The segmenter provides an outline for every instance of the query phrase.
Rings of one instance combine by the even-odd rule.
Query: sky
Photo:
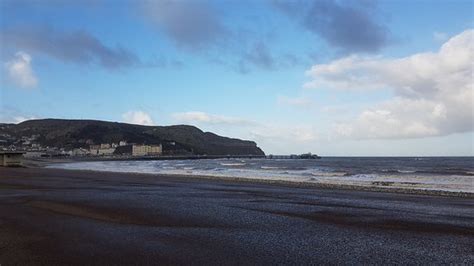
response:
[[[311,152],[326,156],[474,156],[474,1],[449,1],[395,0],[387,1],[331,1],[231,0],[215,1],[193,0],[168,1],[162,0],[89,0],[71,1],[49,0],[0,0],[0,122],[17,123],[29,119],[51,118],[94,119],[148,125],[190,124],[221,135],[255,141],[268,154],[283,154]]]

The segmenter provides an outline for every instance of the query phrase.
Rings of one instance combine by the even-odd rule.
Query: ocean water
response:
[[[216,176],[221,177],[235,177],[244,178],[332,184],[343,184],[376,187],[401,188],[450,191],[457,192],[469,192],[474,193],[474,157],[325,157],[319,160],[275,159],[213,159],[195,160],[119,161],[105,161],[79,162],[56,164],[49,166],[55,168],[121,172],[151,173],[164,174]]]

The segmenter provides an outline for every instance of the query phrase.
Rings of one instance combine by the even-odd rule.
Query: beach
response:
[[[207,264],[212,265],[267,264],[474,264],[474,199],[470,196],[464,197],[399,193],[380,191],[365,191],[332,187],[300,186],[294,184],[261,182],[214,178],[196,178],[180,176],[34,168],[0,168],[0,265],[79,264]]]

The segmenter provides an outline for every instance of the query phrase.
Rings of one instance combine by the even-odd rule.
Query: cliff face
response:
[[[184,125],[168,126],[144,126],[113,122],[90,120],[41,119],[43,120],[31,120],[16,124],[6,124],[0,125],[0,138],[4,138],[3,143],[13,144],[24,138],[34,139],[34,142],[43,146],[73,148],[82,147],[88,147],[89,144],[112,143],[117,143],[122,140],[132,143],[157,144],[162,143],[165,149],[171,153],[176,152],[187,152],[195,154],[222,155],[264,155],[263,151],[252,141],[236,139],[221,136],[208,132],[203,132],[198,127]]]

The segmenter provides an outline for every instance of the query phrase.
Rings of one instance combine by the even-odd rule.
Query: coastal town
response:
[[[279,155],[270,154],[266,156],[263,152],[255,154],[244,152],[240,153],[236,153],[230,150],[223,150],[223,152],[211,154],[196,151],[191,147],[186,147],[179,143],[173,140],[160,141],[155,139],[147,143],[142,143],[132,142],[125,139],[119,141],[103,142],[99,144],[97,140],[82,138],[73,138],[66,135],[59,135],[50,133],[36,134],[26,134],[23,132],[17,132],[17,134],[11,134],[6,131],[1,131],[2,127],[0,124],[0,150],[5,158],[6,154],[9,154],[10,158],[17,158],[20,156],[26,158],[116,158],[142,158],[169,159],[178,158],[182,159],[211,158],[239,158],[243,157],[250,158],[285,159],[320,159],[321,157],[310,152],[301,154]],[[12,165],[18,164],[20,160],[16,159]],[[64,141],[65,137],[69,137],[69,141]],[[50,141],[45,141],[46,138],[50,138]]]
[[[83,147],[72,148],[64,147],[59,147],[43,146],[37,141],[40,136],[38,135],[26,136],[16,139],[7,134],[0,134],[0,151],[5,152],[10,151],[8,152],[20,151],[24,153],[24,157],[28,158],[41,157],[70,157],[101,156],[105,157],[118,156],[131,156],[135,157],[152,156],[159,156],[163,154],[163,146],[161,143],[156,145],[146,144],[128,143],[127,141],[123,140],[117,143],[106,143],[94,144],[92,140],[87,141]],[[169,145],[173,145],[175,143],[170,141]]]
[[[233,156],[238,155],[265,156],[264,152],[252,141],[238,139],[220,136],[210,132],[205,132],[196,127],[185,125],[161,126],[145,126],[96,120],[43,119],[25,121],[17,124],[0,124],[0,151],[25,151],[25,157],[135,157],[144,156],[148,157],[205,156]]]

